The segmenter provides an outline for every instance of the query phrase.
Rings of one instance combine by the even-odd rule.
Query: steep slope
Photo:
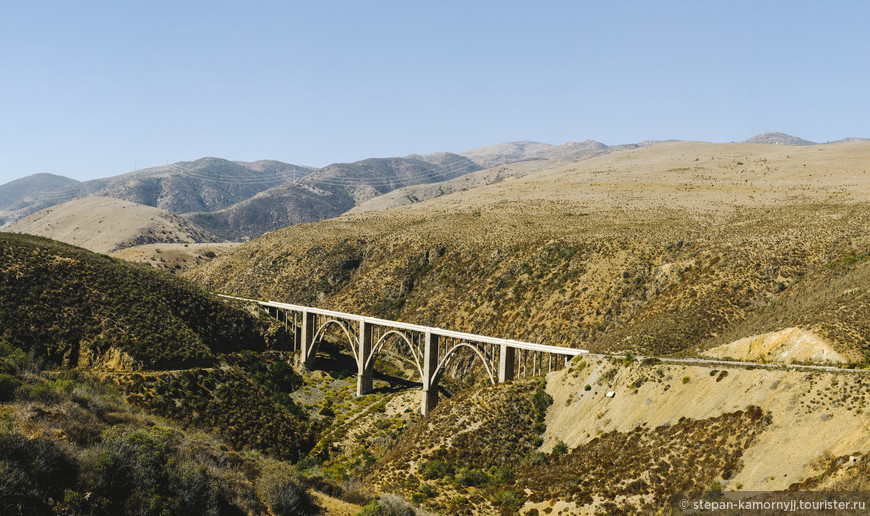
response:
[[[54,241],[32,236],[0,233],[0,338],[26,351],[31,351],[53,363],[90,368],[121,370],[176,367],[186,364],[212,364],[216,353],[245,349],[263,349],[267,346],[266,327],[246,313],[208,295],[185,281],[147,267],[133,265]]]
[[[293,183],[272,188],[226,209],[210,213],[192,213],[185,216],[190,221],[226,239],[236,241],[251,238],[285,226],[330,218],[341,214],[354,206],[353,198],[340,188],[329,186],[325,189],[308,184]]]
[[[654,513],[671,506],[675,492],[795,490],[812,490],[850,478],[852,484],[867,485],[868,471],[851,468],[870,453],[870,440],[865,429],[869,399],[863,394],[868,375],[860,372],[794,371],[666,363],[588,356],[576,358],[567,368],[547,375],[545,393],[531,380],[525,379],[465,392],[442,402],[428,417],[410,427],[374,465],[366,479],[383,490],[397,492],[421,502],[427,509],[446,514],[498,514],[508,510],[549,514]]]
[[[479,166],[460,156],[448,153],[439,153],[425,156],[415,155],[399,158],[370,159],[348,164],[333,164],[314,172],[292,184],[282,185],[265,191],[252,198],[215,213],[198,213],[189,215],[190,220],[227,239],[251,238],[284,226],[335,217],[363,202],[395,189],[409,185],[431,183],[464,175],[479,170]]]
[[[244,164],[216,158],[203,158],[192,162],[181,162],[169,166],[139,171],[115,179],[112,185],[100,191],[100,195],[107,196],[156,207],[176,213],[183,213],[220,210],[287,181],[295,174],[301,177],[311,170],[306,168],[277,162],[259,162],[250,168]]]
[[[602,350],[630,350],[647,353],[675,353],[725,344],[718,339],[727,333],[729,340],[795,327],[819,332],[843,356],[868,356],[870,333],[863,322],[867,304],[862,299],[839,307],[842,291],[825,294],[820,289],[843,284],[830,280],[840,274],[850,277],[861,296],[868,288],[859,256],[870,248],[870,177],[865,173],[870,147],[866,142],[807,147],[676,142],[629,150],[573,163],[561,163],[521,177],[389,211],[354,215],[275,231],[191,272],[190,276],[208,289],[327,307],[467,331]],[[789,292],[799,292],[804,284],[808,290],[794,299],[823,299],[824,311],[796,301],[787,319],[778,311]],[[754,320],[753,329],[738,329]]]
[[[218,238],[183,218],[161,209],[107,197],[85,197],[36,212],[3,227],[4,231],[37,235],[89,249],[96,252],[107,253],[133,246],[152,243],[181,243],[216,242]]]

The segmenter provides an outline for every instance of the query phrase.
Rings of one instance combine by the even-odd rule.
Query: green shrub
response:
[[[479,486],[488,483],[490,479],[489,475],[485,472],[479,469],[474,469],[462,468],[456,475],[454,481],[456,485],[463,487]]]
[[[591,385],[587,384],[584,387],[584,391],[590,391],[591,389]]]
[[[431,484],[426,483],[421,485],[420,492],[428,498],[432,498],[437,497],[438,493],[435,487]]]
[[[689,376],[686,376],[682,378],[682,383],[685,384],[689,383],[691,379]]]
[[[27,356],[24,351],[14,346],[5,340],[0,340],[0,363],[9,373],[20,372],[25,368],[29,361]]]
[[[567,446],[564,442],[560,441],[559,442],[555,444],[552,450],[552,454],[556,455],[560,455],[564,454],[568,452],[568,448]]]
[[[22,383],[19,379],[11,375],[4,373],[0,373],[0,402],[12,401],[14,398],[16,389],[20,387]]]
[[[420,466],[419,470],[424,480],[438,479],[453,474],[455,470],[452,465],[445,461],[444,460],[434,459]]]
[[[514,491],[510,490],[501,490],[503,491],[498,491],[489,499],[495,506],[512,511],[516,511],[523,505],[524,501],[521,495]]]
[[[512,482],[514,477],[513,472],[510,467],[506,466],[492,466],[488,471],[491,478],[492,483],[497,484],[507,484]]]
[[[537,389],[532,399],[533,404],[535,408],[539,414],[545,414],[547,409],[553,403],[553,399],[544,389],[543,385]]]
[[[27,383],[21,384],[17,391],[16,396],[24,400],[41,402],[48,405],[57,403],[60,399],[60,395],[51,383],[45,383],[31,384]]]

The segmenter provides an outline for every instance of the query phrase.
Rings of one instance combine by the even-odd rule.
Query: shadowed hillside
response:
[[[0,281],[0,336],[14,345],[43,357],[52,363],[112,370],[122,370],[179,367],[185,364],[212,364],[215,354],[245,349],[264,349],[270,342],[266,327],[248,314],[210,296],[185,281],[147,267],[130,264],[43,238],[0,233],[0,254],[3,271]]]
[[[239,450],[255,448],[281,460],[299,461],[313,443],[306,415],[287,395],[300,384],[300,377],[288,366],[290,338],[282,327],[204,292],[187,281],[146,266],[135,265],[39,237],[0,233],[0,329],[0,357],[16,355],[24,381],[34,379],[22,374],[44,362],[60,375],[75,368],[89,378],[99,378],[124,388],[127,401],[191,429],[208,429]],[[20,395],[22,381],[0,375],[0,401]]]

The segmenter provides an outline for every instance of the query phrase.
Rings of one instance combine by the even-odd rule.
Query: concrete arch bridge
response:
[[[479,359],[492,384],[511,380],[515,378],[536,376],[564,367],[568,360],[577,355],[588,353],[586,350],[532,343],[460,332],[298,305],[269,301],[260,301],[228,296],[224,297],[257,303],[295,335],[294,343],[301,351],[301,361],[306,368],[311,366],[323,337],[327,331],[334,330],[343,335],[350,346],[357,365],[357,395],[362,396],[372,391],[373,373],[376,356],[388,345],[405,347],[409,350],[417,369],[422,385],[421,413],[425,415],[434,408],[438,400],[438,381],[451,362],[460,353],[471,353],[475,359]]]

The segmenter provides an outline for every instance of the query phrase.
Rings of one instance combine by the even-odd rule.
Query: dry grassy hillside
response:
[[[185,219],[161,209],[107,197],[84,197],[39,211],[3,227],[4,231],[37,235],[82,247],[97,252],[105,253],[137,245],[153,243],[179,243],[216,242],[218,238]]]
[[[128,261],[148,264],[156,268],[178,273],[188,270],[208,261],[216,256],[227,252],[237,247],[239,243],[219,242],[212,243],[166,243],[146,244],[125,248],[112,252],[110,256]]]
[[[837,351],[859,359],[868,349],[868,280],[865,257],[870,245],[870,178],[865,169],[870,160],[870,145],[864,142],[798,148],[767,145],[686,143],[681,141],[626,151],[570,164],[556,163],[533,174],[385,212],[349,216],[275,231],[193,271],[190,276],[208,289],[339,309],[483,333],[600,350],[630,350],[646,353],[672,353],[719,345],[724,334],[734,339],[798,326],[815,331]]]

